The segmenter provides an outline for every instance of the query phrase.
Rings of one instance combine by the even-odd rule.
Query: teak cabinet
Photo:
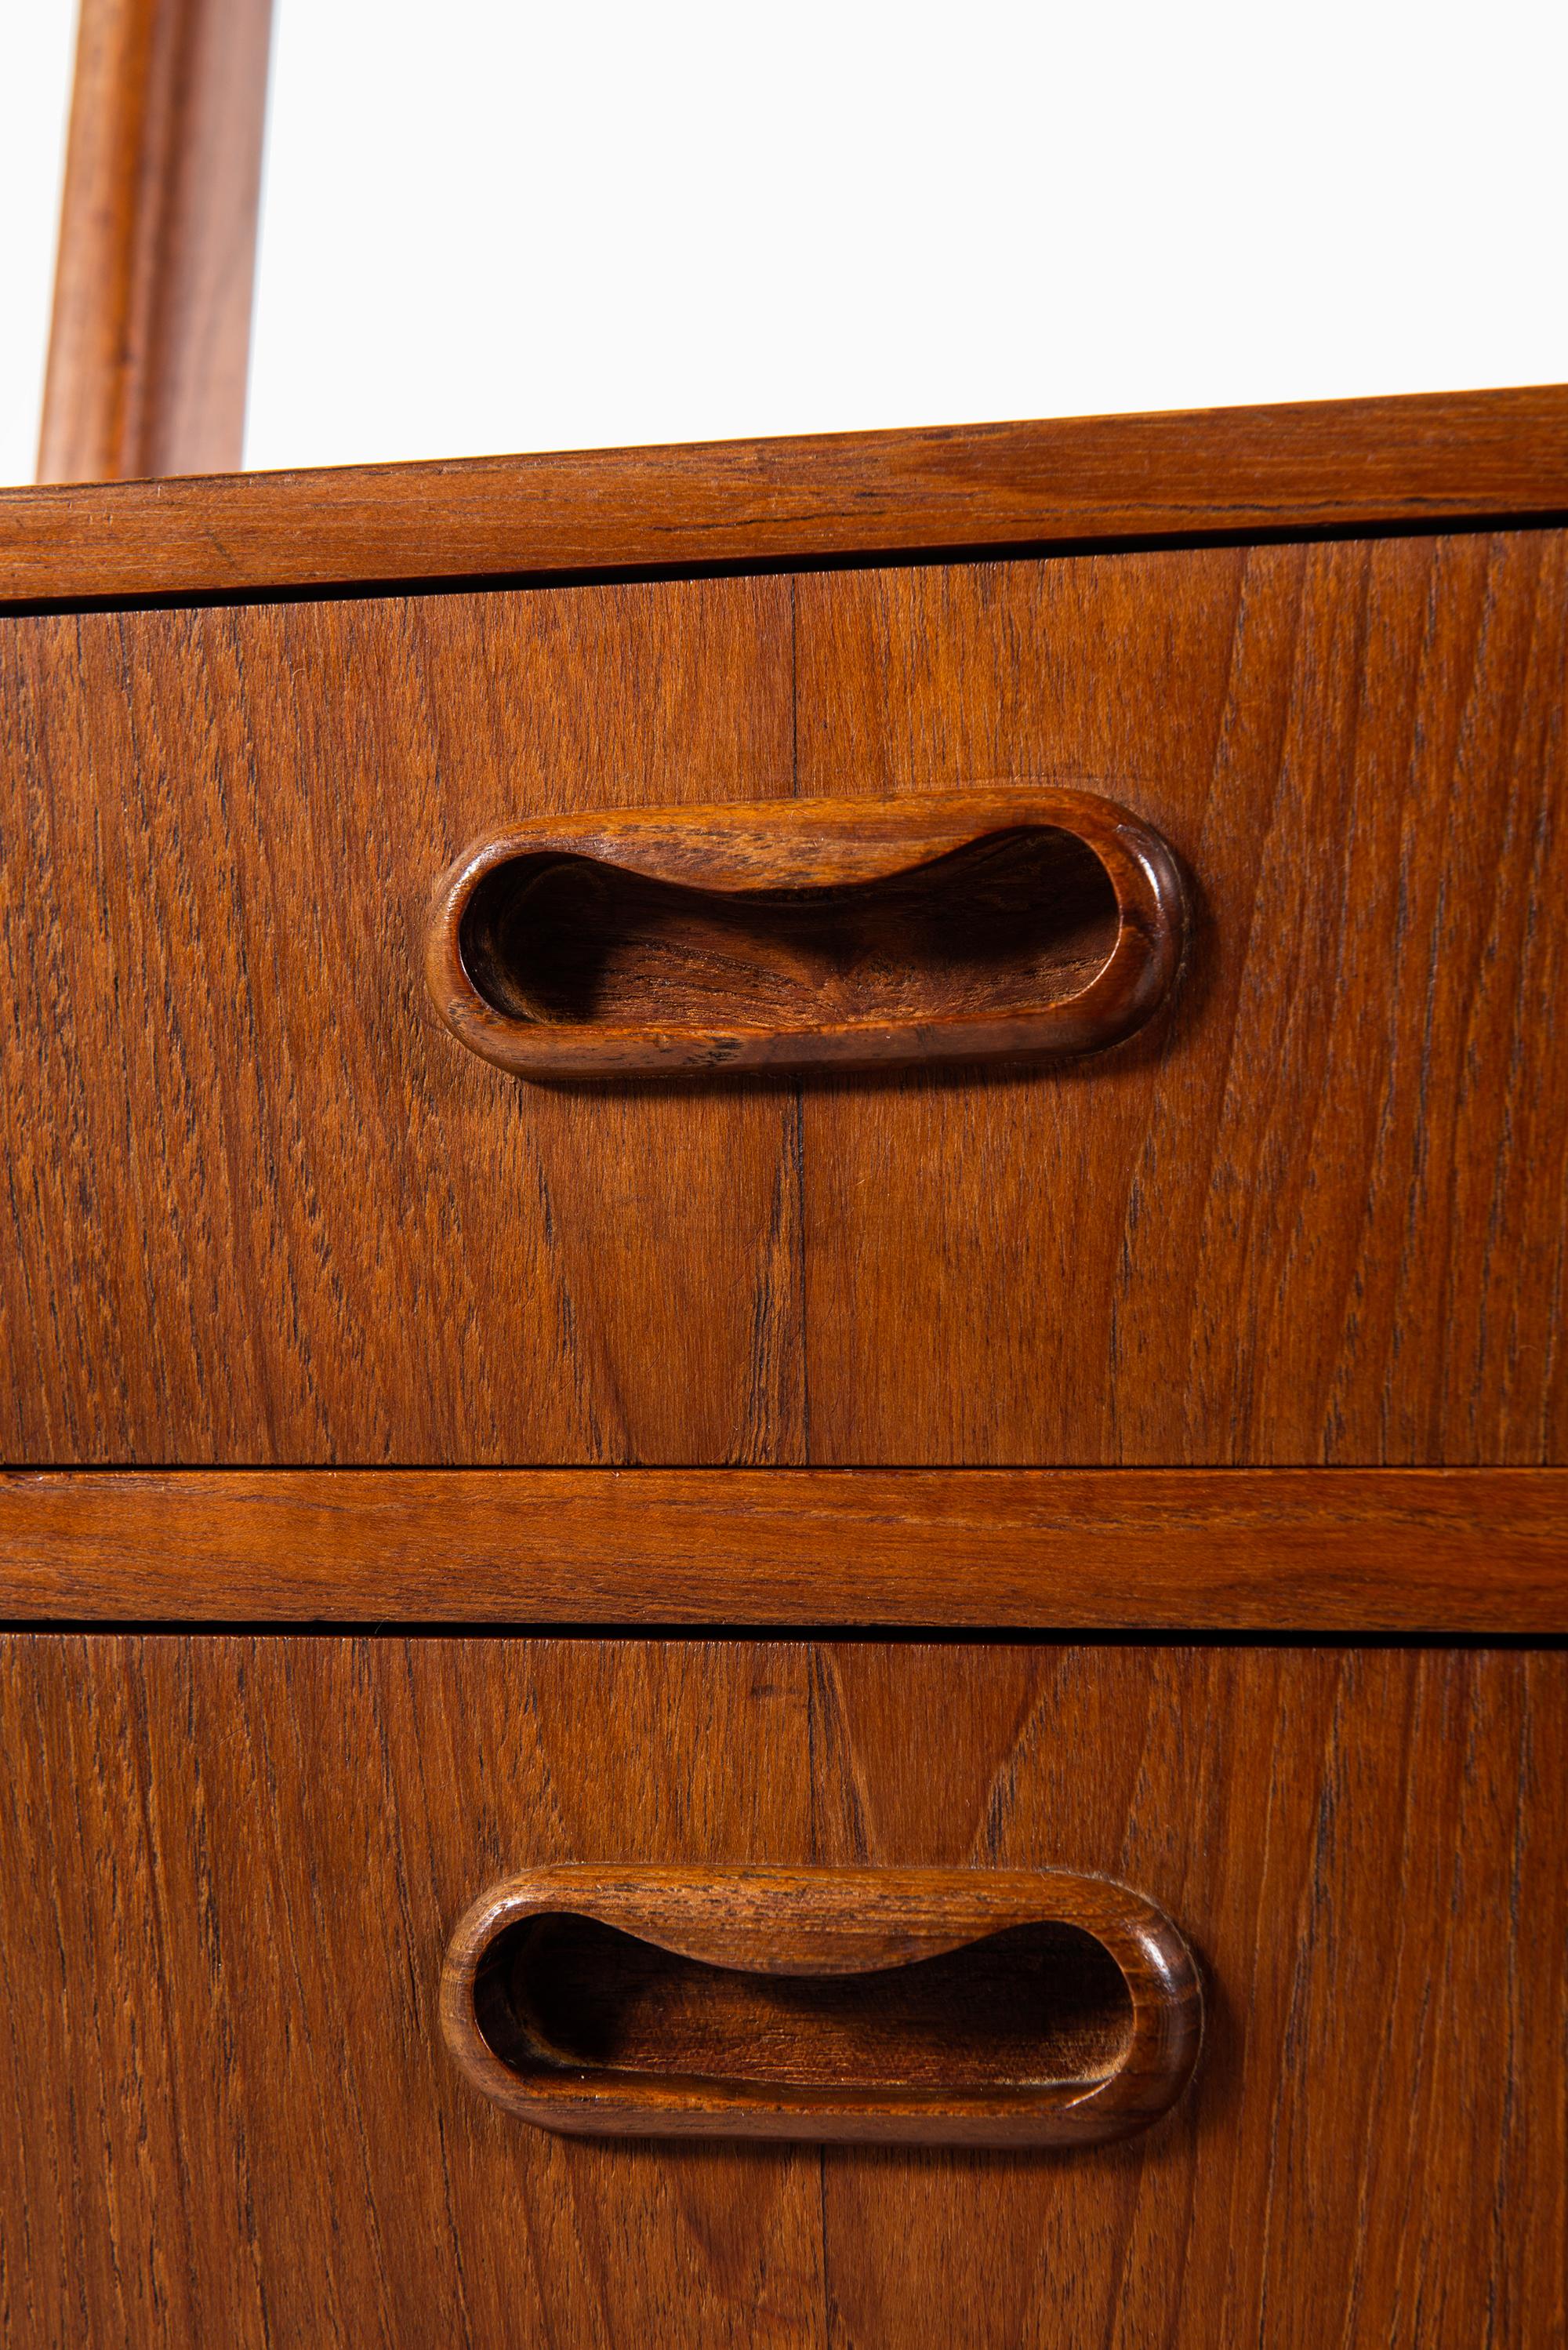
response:
[[[14,2345],[1545,2345],[1568,2324],[1568,1668],[1567,981],[1568,394],[1548,390],[1311,409],[0,494],[1,1617],[1,2302]]]

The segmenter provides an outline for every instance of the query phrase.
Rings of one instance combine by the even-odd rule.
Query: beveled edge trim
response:
[[[963,1629],[1562,1637],[1568,1634],[1568,1471],[1561,1469],[214,1469],[0,1471],[0,1621],[204,1622],[874,1627]]]
[[[479,2092],[531,2125],[575,2135],[775,2137],[794,2140],[1072,2146],[1117,2140],[1149,2126],[1179,2100],[1199,2056],[1204,2020],[1201,1979],[1186,1939],[1155,1903],[1111,1877],[1059,1867],[1039,1869],[638,1866],[579,1862],[542,1866],[486,1889],[462,1917],[449,1942],[438,1996],[442,2033],[454,2061]],[[496,1939],[526,1918],[561,1912],[587,1917],[703,1963],[753,1972],[846,1974],[918,1961],[1026,1922],[1068,1923],[1097,1939],[1121,1971],[1132,2005],[1132,2028],[1118,2064],[1099,2081],[1003,2085],[989,2090],[840,2091],[582,2070],[522,2074],[494,2053],[480,2030],[472,1995],[479,1969]]]
[[[749,567],[1021,546],[1562,518],[1568,510],[1568,386],[1542,386],[1271,406],[923,428],[912,430],[0,491],[0,602],[61,604],[151,598],[211,598],[722,565]]]

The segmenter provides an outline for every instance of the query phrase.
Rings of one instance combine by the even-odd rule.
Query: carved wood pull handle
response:
[[[427,976],[441,1016],[471,1051],[535,1080],[705,1073],[724,1069],[854,1067],[1028,1054],[1080,1055],[1117,1042],[1143,1024],[1175,982],[1183,949],[1186,909],[1178,862],[1160,836],[1112,801],[1085,789],[1018,784],[877,801],[802,800],[535,819],[473,845],[441,880],[427,931]]]
[[[994,2146],[1085,2144],[1127,2136],[1151,2123],[1178,2099],[1196,2063],[1203,2024],[1199,1977],[1182,1935],[1156,1906],[1113,1880],[1063,1871],[619,1868],[571,1865],[542,1867],[490,1889],[462,1919],[449,1947],[441,1991],[443,2033],[459,2066],[484,2094],[530,2123],[572,2135],[733,2137]]]

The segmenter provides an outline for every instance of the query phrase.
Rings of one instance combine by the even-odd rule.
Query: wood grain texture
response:
[[[213,473],[241,464],[272,0],[82,0],[38,467],[41,483],[117,482],[153,475]]]
[[[1059,2121],[1125,2068],[1133,2012],[1126,1979],[1100,1943],[1073,1927],[1035,1920],[889,1966],[829,1972],[717,1966],[579,1914],[564,1912],[510,1929],[488,1950],[467,2020],[450,1996],[452,1957],[443,1971],[442,2022],[453,2057],[465,2067],[483,2050],[483,2087],[522,2119],[576,2135],[781,2139],[793,2142],[1003,2143],[1013,2130],[1023,2144],[1056,2139]],[[848,1874],[879,1885],[889,1872],[748,1870],[725,1874],[812,1879]],[[996,1873],[959,1871],[971,1887]]]
[[[1568,509],[1568,390],[1549,387],[1220,411],[1043,421],[318,471],[83,490],[43,488],[0,494],[0,598],[46,601],[162,595],[248,594],[262,589],[718,563],[755,564],[962,547],[1258,531],[1296,533],[1507,516],[1561,515]]]
[[[1007,772],[1099,776],[1171,842],[1193,879],[1196,906],[1189,975],[1170,1014],[1117,1053],[1044,1083],[995,1074],[814,1089],[804,1107],[809,1453],[817,1461],[1513,1463],[1561,1461],[1568,1429],[1568,1355],[1563,1345],[1568,1192],[1568,939],[1555,910],[1568,893],[1568,541],[1542,533],[893,570],[803,577],[796,591],[800,791],[922,792]]]
[[[597,813],[512,827],[472,844],[438,884],[427,934],[426,972],[436,1010],[462,1044],[493,1065],[535,1080],[711,1076],[723,1070],[869,1067],[1088,1053],[1121,1042],[1148,1020],[1177,983],[1188,921],[1181,873],[1164,841],[1101,794],[1017,782],[1000,789],[884,800],[768,801],[731,808]]]
[[[0,634],[0,954],[7,1245],[0,1250],[0,1459],[60,1464],[261,1462],[1548,1465],[1564,1460],[1568,1095],[1563,709],[1568,700],[1568,545],[1558,532],[1154,553],[881,572],[12,620]],[[1175,1008],[1115,1053],[1048,1073],[892,1076],[541,1094],[474,1062],[438,1024],[420,969],[428,892],[463,841],[497,821],[597,807],[911,790],[1060,771],[1098,778],[1174,845],[1194,882],[1193,951]]]
[[[869,2350],[1077,2350],[1084,2342],[1311,2350],[1324,2340],[1424,2350],[1436,2341],[1533,2350],[1562,2336],[1568,2287],[1568,2109],[1562,2081],[1568,1904],[1557,1826],[1568,1765],[1568,1661],[1561,1654],[1137,1649],[11,1636],[3,1648],[0,2228],[11,2350],[373,2341],[382,2345],[758,2342]],[[594,1856],[636,1863],[1036,1867],[1064,1863],[1136,1883],[1187,1928],[1207,1973],[1210,2022],[1202,2066],[1176,2113],[1139,2140],[1055,2156],[592,2145],[527,2131],[472,2095],[441,2049],[434,1998],[444,1938],[478,1888],[517,1866]]]
[[[717,581],[545,595],[92,617],[12,624],[0,642],[0,782],[5,1194],[15,1244],[0,1247],[0,1457],[90,1460],[777,1460],[801,1457],[799,1261],[792,1096],[524,1099],[438,1026],[421,969],[429,889],[459,847],[499,810],[789,791],[793,754],[788,582]]]
[[[721,1471],[0,1472],[0,1619],[832,1625],[1568,1635],[1568,1471]]]

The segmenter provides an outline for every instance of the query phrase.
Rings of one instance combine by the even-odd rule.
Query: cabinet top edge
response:
[[[99,484],[48,484],[0,491],[0,605],[239,597],[722,567],[740,569],[1055,545],[1303,534],[1556,518],[1568,513],[1568,385],[1282,405]]]

